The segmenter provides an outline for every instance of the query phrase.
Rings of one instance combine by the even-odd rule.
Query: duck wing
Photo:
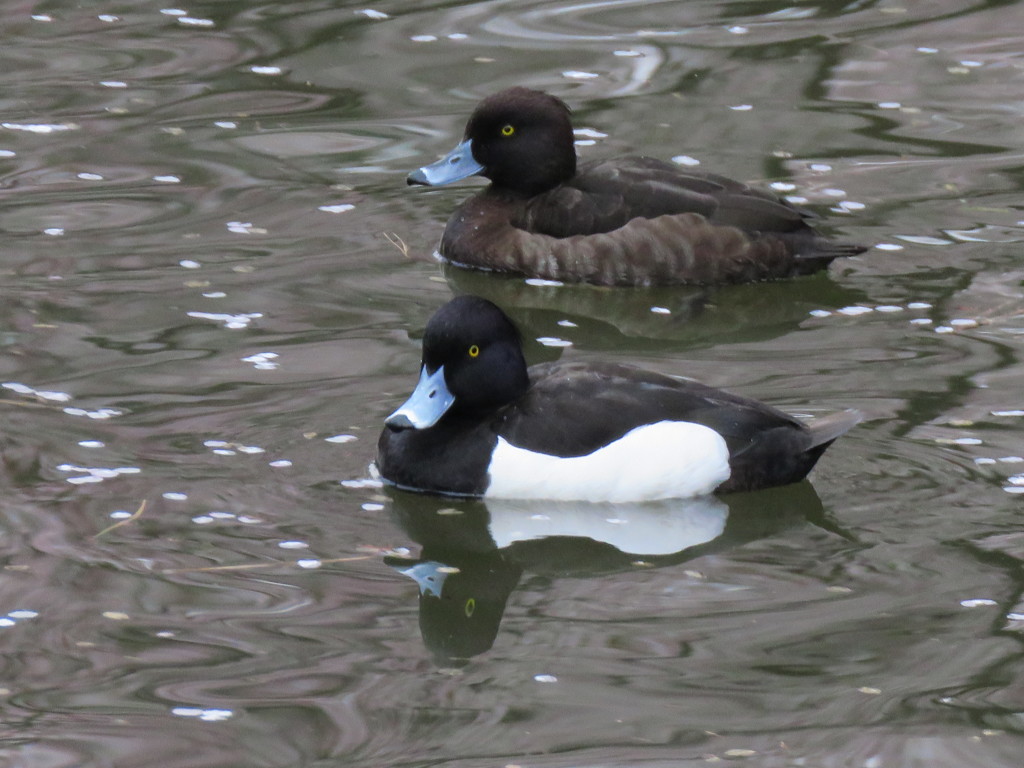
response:
[[[525,395],[501,413],[498,433],[516,447],[559,456],[585,456],[637,427],[661,421],[688,421],[710,427],[723,436],[732,451],[742,450],[758,433],[781,426],[798,431],[807,431],[802,422],[778,410],[757,401],[690,381],[616,364],[553,363],[530,368],[531,387]]]
[[[652,219],[660,216],[690,213],[698,214],[717,224],[734,226],[747,232],[793,232],[809,229],[805,222],[809,215],[770,194],[722,176],[686,170],[653,158],[630,157],[583,164],[573,178],[552,190],[531,198],[518,225],[527,231],[558,237],[612,232],[636,218]]]

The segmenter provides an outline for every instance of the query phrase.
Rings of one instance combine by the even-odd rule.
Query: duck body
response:
[[[470,496],[619,502],[703,496],[715,492],[745,491],[792,483],[804,478],[830,443],[860,420],[855,412],[841,412],[806,424],[764,403],[692,382],[617,364],[547,363],[527,369],[515,328],[499,308],[480,298],[463,296],[448,303],[430,320],[424,340],[424,363],[419,386],[407,403],[388,417],[378,443],[377,467],[386,482],[410,490]]]
[[[863,252],[862,246],[835,243],[819,235],[807,222],[810,215],[767,193],[718,175],[695,172],[645,156],[593,161],[577,166],[568,107],[554,96],[523,88],[510,88],[481,101],[468,122],[464,140],[442,160],[411,173],[409,184],[442,185],[475,174],[492,179],[490,187],[461,204],[447,223],[439,251],[443,258],[458,265],[564,281],[612,285],[711,284],[749,282],[807,274],[823,269],[834,259]]]

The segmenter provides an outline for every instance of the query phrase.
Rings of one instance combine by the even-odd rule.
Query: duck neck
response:
[[[552,157],[534,160],[527,173],[521,171],[491,176],[492,188],[518,198],[531,198],[549,191],[572,178],[576,171],[576,157],[573,149],[566,157]]]

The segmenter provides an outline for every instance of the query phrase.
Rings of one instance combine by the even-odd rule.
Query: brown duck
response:
[[[441,160],[410,173],[407,183],[438,186],[479,174],[491,180],[489,187],[460,205],[446,225],[439,252],[446,261],[462,266],[561,281],[624,286],[743,283],[804,275],[826,268],[834,259],[862,253],[864,246],[831,242],[808,225],[810,215],[768,193],[721,176],[692,171],[645,156],[577,163],[569,108],[558,97],[516,86],[485,98],[475,109],[466,126],[464,140]]]

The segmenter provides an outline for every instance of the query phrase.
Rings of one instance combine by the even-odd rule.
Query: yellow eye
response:
[[[464,612],[467,618],[472,616],[475,611],[475,599],[471,597],[472,598],[467,599],[464,605]]]
[[[468,354],[471,358],[475,358],[479,356],[480,352],[480,348],[475,344],[470,346],[468,350]]]
[[[511,137],[515,132],[515,128],[512,124],[507,124],[501,128],[501,135],[505,137]]]

